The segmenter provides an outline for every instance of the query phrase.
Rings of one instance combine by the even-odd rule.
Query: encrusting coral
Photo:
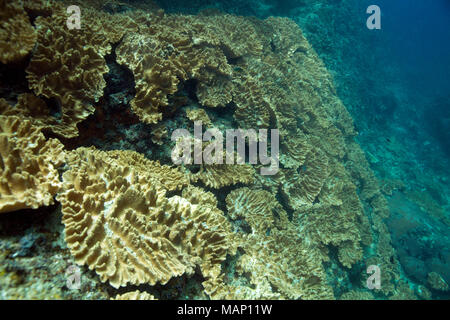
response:
[[[198,169],[195,173],[187,169],[187,175],[192,183],[200,182],[204,185],[211,188],[218,189],[229,186],[232,186],[240,183],[249,184],[253,182],[255,177],[255,168],[249,164],[238,164],[240,160],[239,154],[235,152],[228,154],[225,147],[225,150],[219,150],[222,156],[211,153],[211,158],[220,159],[221,163],[212,160],[213,163],[204,163],[200,164]],[[188,155],[184,154],[186,145],[190,150],[189,155],[191,163],[195,156],[194,149],[196,144],[198,145],[203,155],[207,149],[207,148],[216,146],[214,141],[204,144],[198,139],[191,136],[181,137],[172,151],[177,157],[186,156]],[[227,157],[233,159],[232,164],[227,164]],[[190,148],[193,144],[194,148]],[[192,164],[188,164],[188,168]]]
[[[264,190],[257,190],[253,191],[246,187],[240,188],[234,190],[229,193],[226,199],[227,207],[227,211],[231,219],[235,220],[239,218],[244,218],[253,230],[264,232],[274,224],[274,217],[272,212],[277,202],[273,195],[269,192]]]
[[[162,165],[157,161],[153,161],[146,159],[143,155],[136,152],[124,150],[116,151],[110,151],[106,153],[92,149],[81,149],[86,154],[92,154],[97,155],[110,165],[115,165],[119,164],[122,166],[132,168],[135,172],[139,173],[139,182],[147,182],[151,181],[158,184],[165,190],[172,191],[181,189],[189,184],[189,178],[177,168],[173,168],[166,165]]]
[[[212,126],[212,122],[210,118],[204,109],[196,109],[190,108],[186,110],[186,114],[187,118],[193,122],[197,121],[201,121],[203,126],[207,127],[211,127]]]
[[[78,131],[76,126],[76,122],[69,124],[61,120],[58,116],[51,113],[51,110],[45,101],[32,93],[23,93],[18,96],[16,105],[12,106],[5,102],[3,105],[0,105],[0,114],[9,116],[12,115],[20,117],[22,119],[27,119],[35,126],[45,131],[50,131],[62,137],[70,137],[78,135]]]
[[[164,143],[164,139],[167,138],[167,129],[164,125],[160,124],[156,124],[153,128],[151,133],[152,135],[152,142],[156,144],[161,145]]]
[[[325,154],[318,149],[308,154],[306,162],[304,164],[305,170],[303,170],[299,173],[295,170],[290,170],[288,177],[282,187],[283,194],[292,209],[296,210],[301,208],[304,206],[309,206],[313,204],[320,192],[328,176],[328,160]]]
[[[62,4],[58,2],[53,4],[51,16],[38,16],[35,22],[38,33],[37,45],[28,68],[26,69],[29,86],[35,94],[55,101],[60,110],[57,127],[49,126],[56,134],[66,138],[72,138],[78,135],[77,124],[85,119],[95,111],[94,105],[103,95],[103,90],[106,85],[104,76],[109,70],[104,57],[111,52],[111,44],[118,42],[126,31],[131,31],[136,29],[130,18],[124,15],[117,15],[113,21],[108,20],[108,14],[88,9],[83,10],[82,26],[90,26],[77,29],[68,29],[66,25],[69,15]],[[120,26],[117,31],[116,25]]]
[[[240,165],[238,164],[227,164],[206,164],[202,165],[198,172],[190,175],[191,181],[194,182],[201,181],[205,185],[212,188],[219,189],[228,186],[234,185],[240,183],[248,184],[253,182],[254,180],[255,171],[253,167],[247,164]]]
[[[155,123],[161,120],[163,108],[169,105],[168,96],[177,92],[180,82],[196,77],[202,70],[208,68],[226,76],[231,72],[225,56],[218,48],[214,48],[199,40],[194,41],[195,23],[190,17],[179,16],[157,15],[149,15],[146,22],[149,27],[142,30],[140,34],[130,34],[125,37],[117,49],[118,62],[128,66],[134,73],[136,84],[136,96],[131,103],[132,108],[142,121],[148,123]]]

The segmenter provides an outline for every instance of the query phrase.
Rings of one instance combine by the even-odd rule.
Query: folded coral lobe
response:
[[[27,78],[30,87],[36,95],[55,101],[61,112],[59,124],[51,128],[58,135],[67,138],[72,138],[78,135],[77,124],[85,119],[95,111],[94,105],[103,95],[103,89],[107,86],[103,76],[109,70],[104,57],[111,49],[109,39],[103,30],[101,23],[86,13],[83,17],[85,26],[79,30],[68,30],[66,23],[68,16],[63,7],[56,4],[56,8],[51,16],[39,16],[35,22],[38,31],[37,44],[29,65],[26,70]],[[65,131],[60,127],[66,127]]]
[[[0,116],[0,209],[0,213],[14,211],[22,209],[31,208],[35,209],[41,206],[47,206],[54,203],[53,197],[60,188],[59,175],[56,169],[63,163],[63,146],[58,140],[54,139],[46,140],[38,127],[33,126],[31,122],[27,120],[23,120],[15,116]]]
[[[35,44],[37,36],[35,29],[34,29],[26,12],[20,2],[12,0],[0,0],[0,62],[4,64],[19,61],[29,54]]]
[[[178,170],[167,167],[162,167],[157,163],[142,159],[139,155],[128,152],[104,152],[93,149],[80,148],[69,154],[68,162],[72,169],[63,174],[63,191],[57,196],[62,205],[63,221],[66,227],[66,241],[77,262],[88,266],[99,274],[102,281],[108,281],[114,287],[147,283],[153,285],[157,283],[165,284],[172,278],[185,274],[192,275],[197,265],[201,268],[203,275],[207,277],[217,275],[217,265],[225,259],[227,249],[228,225],[221,212],[215,206],[191,202],[180,196],[167,197],[166,192],[176,187],[170,183],[183,184],[183,176]]]

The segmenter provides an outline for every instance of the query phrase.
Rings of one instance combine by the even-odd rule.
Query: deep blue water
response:
[[[446,0],[423,1],[417,0],[387,1],[388,0],[378,1],[383,9],[383,32],[386,39],[386,45],[389,49],[391,62],[397,66],[398,77],[402,80],[409,90],[408,95],[412,101],[421,101],[421,105],[414,105],[410,112],[416,112],[423,117],[425,127],[429,128],[429,133],[434,136],[447,156],[450,156],[450,1]]]
[[[387,59],[379,59],[383,62],[378,66],[383,69],[383,63],[390,64],[390,79],[395,78],[398,85],[392,91],[401,97],[390,128],[379,133],[401,138],[404,153],[392,154],[394,160],[400,162],[407,156],[415,162],[409,169],[400,165],[399,169],[405,172],[403,179],[406,183],[407,189],[404,193],[415,192],[424,197],[430,196],[441,209],[444,218],[450,218],[450,197],[448,185],[450,170],[450,2],[446,0],[425,1],[421,0],[382,0],[376,2],[382,9],[382,29],[379,36],[380,43],[384,45]],[[450,280],[449,254],[450,242],[450,230],[448,224],[441,224],[441,220],[435,217],[429,208],[420,206],[405,198],[400,193],[389,199],[392,217],[387,221],[392,235],[392,239],[404,271],[410,278],[423,283],[426,279],[426,274],[431,271],[436,271],[443,275],[446,281]],[[396,220],[401,215],[408,216],[409,221],[420,221],[414,231],[400,237],[394,232],[399,226]],[[408,134],[401,134],[402,130]]]
[[[450,95],[450,1],[444,0],[425,1],[421,0],[400,0],[394,1],[382,0],[378,2],[383,11],[383,31],[388,39],[386,45],[390,47],[391,58],[398,66],[408,84],[422,94]]]

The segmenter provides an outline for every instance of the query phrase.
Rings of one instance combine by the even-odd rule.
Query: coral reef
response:
[[[255,287],[254,292],[248,297],[264,299],[278,298],[291,299],[333,299],[332,288],[327,285],[320,252],[318,247],[310,245],[310,239],[301,237],[298,224],[289,221],[287,214],[280,203],[276,199],[274,195],[264,190],[251,190],[247,188],[240,188],[232,191],[227,197],[227,210],[231,219],[243,218],[251,229],[251,233],[243,235],[237,246],[245,253],[237,259],[236,270],[239,274],[250,273],[250,281]],[[273,287],[279,288],[277,293],[269,289]],[[231,286],[231,292],[239,289]]]
[[[158,282],[164,284],[172,278],[186,273],[192,274],[196,265],[200,265],[205,277],[212,276],[216,273],[217,263],[224,259],[227,251],[227,225],[219,209],[201,204],[193,205],[183,198],[176,196],[167,199],[164,192],[175,188],[173,182],[180,183],[176,170],[155,165],[147,161],[143,167],[138,161],[143,159],[137,156],[136,162],[128,151],[124,156],[120,151],[107,153],[90,149],[78,149],[71,154],[67,162],[71,169],[63,174],[63,191],[57,196],[62,205],[63,221],[66,227],[66,241],[77,262],[81,264],[87,264],[99,274],[102,281],[108,280],[113,287],[146,283],[153,285]],[[172,175],[170,169],[175,171]]]
[[[448,285],[445,281],[439,274],[435,272],[432,272],[428,274],[428,281],[431,287],[436,290],[447,291],[449,290],[449,286]]]
[[[34,47],[37,38],[35,29],[33,27],[27,14],[22,6],[17,2],[10,0],[2,0],[0,3],[0,62],[5,64],[18,61],[27,56]]]
[[[110,51],[109,41],[102,31],[102,26],[98,25],[97,30],[93,28],[76,30],[67,30],[66,23],[68,16],[61,8],[48,17],[38,17],[35,22],[39,31],[38,36],[37,47],[27,69],[27,79],[30,87],[36,95],[43,96],[48,99],[54,99],[61,110],[59,122],[69,128],[64,132],[56,131],[55,133],[67,138],[71,138],[77,135],[77,124],[94,112],[93,102],[97,101],[102,95],[106,84],[103,75],[108,69],[103,56]],[[85,23],[95,26],[95,19]]]
[[[55,195],[65,232],[59,232],[75,262],[110,287],[109,298],[133,300],[180,296],[165,291],[187,292],[191,285],[197,292],[191,296],[216,299],[353,299],[415,297],[401,279],[401,272],[385,221],[389,216],[388,204],[360,146],[354,140],[356,134],[351,117],[337,96],[331,76],[297,24],[288,18],[248,18],[207,10],[197,15],[169,14],[155,8],[142,9],[102,3],[82,4],[85,29],[68,30],[64,3],[59,1],[50,6],[37,0],[15,10],[5,23],[28,23],[33,44],[23,45],[17,57],[0,60],[4,63],[29,56],[25,68],[28,89],[16,94],[16,99],[0,99],[0,148],[1,160],[0,213],[53,205]],[[280,168],[276,175],[259,175],[260,164],[223,164],[201,164],[173,166],[169,160],[174,142],[168,142],[170,134],[178,128],[191,128],[196,121],[222,132],[231,126],[253,129],[278,129],[280,133]],[[365,264],[382,267],[382,288],[373,292],[366,291],[364,271],[357,274]],[[160,293],[133,291],[118,296],[119,291],[138,285],[148,285]],[[329,279],[332,272],[343,275],[338,284]],[[27,12],[33,12],[34,26],[29,23]],[[18,255],[27,252],[27,245],[23,245]],[[425,288],[420,295],[429,296]]]
[[[137,290],[137,291],[130,292],[123,294],[118,295],[114,298],[110,299],[113,300],[155,300],[155,298],[151,295],[145,292],[141,292]]]
[[[60,186],[59,175],[57,169],[63,162],[64,158],[63,146],[58,140],[54,139],[46,140],[40,129],[32,125],[30,121],[21,119],[15,116],[0,116],[0,213],[14,211],[27,208],[31,208],[35,209],[41,206],[48,206],[54,203],[53,197],[59,190]]]

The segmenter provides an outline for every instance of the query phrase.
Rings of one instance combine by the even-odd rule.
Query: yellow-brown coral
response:
[[[95,111],[93,105],[103,94],[103,90],[106,85],[103,75],[109,70],[104,59],[104,55],[111,51],[109,40],[96,20],[94,14],[85,16],[84,23],[89,24],[89,28],[69,30],[66,25],[68,15],[61,8],[48,17],[39,16],[36,20],[36,24],[39,31],[37,45],[29,66],[26,71],[30,87],[36,95],[55,100],[60,109],[60,116],[59,123],[70,128],[67,132],[55,131],[67,138],[71,138],[77,135],[77,124],[85,119]]]
[[[207,127],[211,127],[212,123],[210,118],[204,109],[197,109],[189,108],[186,110],[186,114],[187,118],[193,122],[197,121],[201,121],[203,126]]]
[[[190,175],[191,181],[196,182],[200,180],[203,184],[207,186],[215,189],[219,189],[226,186],[234,185],[240,183],[248,184],[254,181],[255,170],[251,165],[245,164],[227,164],[215,164],[207,165],[209,164],[202,165],[199,171],[195,173]]]
[[[325,153],[318,149],[313,152],[309,153],[305,163],[304,170],[300,169],[300,173],[297,173],[296,170],[290,170],[289,177],[283,186],[283,193],[291,207],[295,210],[302,208],[302,206],[309,206],[313,204],[320,192],[328,176],[328,159]]]
[[[54,203],[53,197],[60,188],[59,176],[56,168],[62,164],[64,153],[62,144],[56,139],[46,140],[38,128],[33,126],[30,121],[25,120],[12,116],[0,116],[0,213],[13,211],[27,208],[31,208],[35,209],[41,206],[47,206]]]
[[[72,137],[78,135],[78,130],[76,126],[76,122],[72,123],[66,123],[57,117],[51,114],[50,109],[45,101],[30,93],[19,94],[17,103],[14,107],[7,104],[0,105],[0,114],[5,115],[12,115],[20,117],[22,119],[27,119],[35,126],[42,129],[44,131],[50,131],[62,137]]]
[[[66,227],[66,241],[77,262],[88,266],[99,274],[102,281],[108,281],[114,288],[130,284],[155,283],[159,282],[164,284],[173,277],[193,273],[197,264],[205,277],[215,276],[220,268],[220,263],[226,258],[228,233],[226,221],[219,210],[212,210],[208,207],[192,204],[182,197],[177,196],[166,198],[164,187],[149,178],[151,171],[144,181],[131,166],[124,166],[119,159],[110,158],[106,152],[97,152],[87,149],[80,149],[73,152],[67,161],[72,168],[63,174],[64,188],[57,198],[62,203],[63,221]]]
[[[389,214],[387,204],[358,144],[352,140],[355,133],[351,118],[336,94],[331,77],[297,25],[287,18],[251,19],[206,11],[196,16],[166,14],[161,11],[145,12],[136,10],[121,14],[100,13],[101,1],[95,1],[94,10],[83,7],[83,24],[92,28],[70,31],[64,28],[66,15],[59,5],[49,7],[37,0],[24,9],[34,16],[39,35],[38,43],[27,71],[30,88],[34,92],[20,91],[14,107],[14,98],[0,99],[0,114],[10,117],[17,116],[28,126],[70,138],[78,136],[77,124],[94,112],[94,105],[103,103],[104,75],[108,70],[105,59],[114,44],[117,62],[129,68],[134,75],[136,94],[129,105],[141,121],[149,123],[153,142],[162,146],[172,123],[184,125],[200,120],[209,128],[231,123],[243,128],[275,128],[280,130],[280,167],[276,176],[261,176],[254,171],[261,166],[206,164],[179,169],[160,164],[132,151],[99,151],[94,149],[79,148],[68,156],[63,188],[58,197],[61,202],[68,246],[78,263],[87,265],[115,287],[145,283],[164,283],[181,274],[192,275],[198,266],[204,278],[204,290],[211,298],[256,299],[332,299],[333,295],[323,262],[345,276],[346,269],[362,260],[365,247],[365,263],[382,267],[382,293],[396,298],[413,296],[399,280],[398,264],[384,220]],[[340,298],[368,298],[372,296],[356,286]],[[220,200],[191,182],[214,189]],[[176,110],[187,101],[192,102],[185,114]],[[235,232],[220,209],[225,206]],[[346,292],[344,280],[338,292]],[[127,295],[138,299],[138,292],[132,292]],[[51,113],[50,104],[61,109]],[[227,252],[230,260],[223,264]]]
[[[192,79],[200,80],[197,90],[198,98],[202,104],[210,107],[223,106],[230,102],[232,97],[231,93],[232,85],[231,79],[232,69],[227,59],[241,57],[248,54],[261,52],[262,46],[258,39],[249,32],[250,38],[243,36],[239,28],[253,30],[253,25],[243,18],[227,15],[221,15],[216,17],[204,16],[197,17],[176,15],[147,14],[135,13],[145,20],[148,28],[143,28],[140,34],[128,34],[117,49],[117,55],[119,63],[126,65],[133,71],[136,82],[136,95],[131,104],[133,110],[144,123],[156,123],[162,119],[162,109],[169,105],[168,97],[178,91],[180,82]]]
[[[127,150],[103,152],[92,149],[80,149],[80,152],[86,156],[91,153],[94,157],[99,157],[112,166],[119,164],[120,166],[129,167],[138,173],[139,178],[137,179],[141,182],[147,182],[151,181],[161,186],[165,190],[172,191],[181,189],[189,184],[189,179],[184,173],[177,169],[166,165],[162,165],[157,161],[152,161],[145,158],[145,156],[136,152]]]
[[[122,294],[120,294],[111,299],[112,300],[156,300],[154,296],[146,292],[142,292],[138,290],[130,292],[129,292]]]
[[[227,211],[231,219],[235,220],[240,217],[245,219],[249,224],[252,229],[260,232],[264,232],[274,224],[274,216],[272,210],[276,207],[277,202],[273,194],[263,190],[252,190],[246,187],[243,188],[239,188],[234,190],[229,193],[226,199],[227,207]]]
[[[0,0],[0,62],[4,64],[22,59],[33,49],[36,41],[36,32],[30,22],[29,17],[19,2],[11,0]]]
[[[160,145],[161,145],[164,143],[164,139],[167,138],[167,127],[161,124],[157,124],[155,125],[154,125],[151,132],[152,138],[151,138],[153,143]]]

